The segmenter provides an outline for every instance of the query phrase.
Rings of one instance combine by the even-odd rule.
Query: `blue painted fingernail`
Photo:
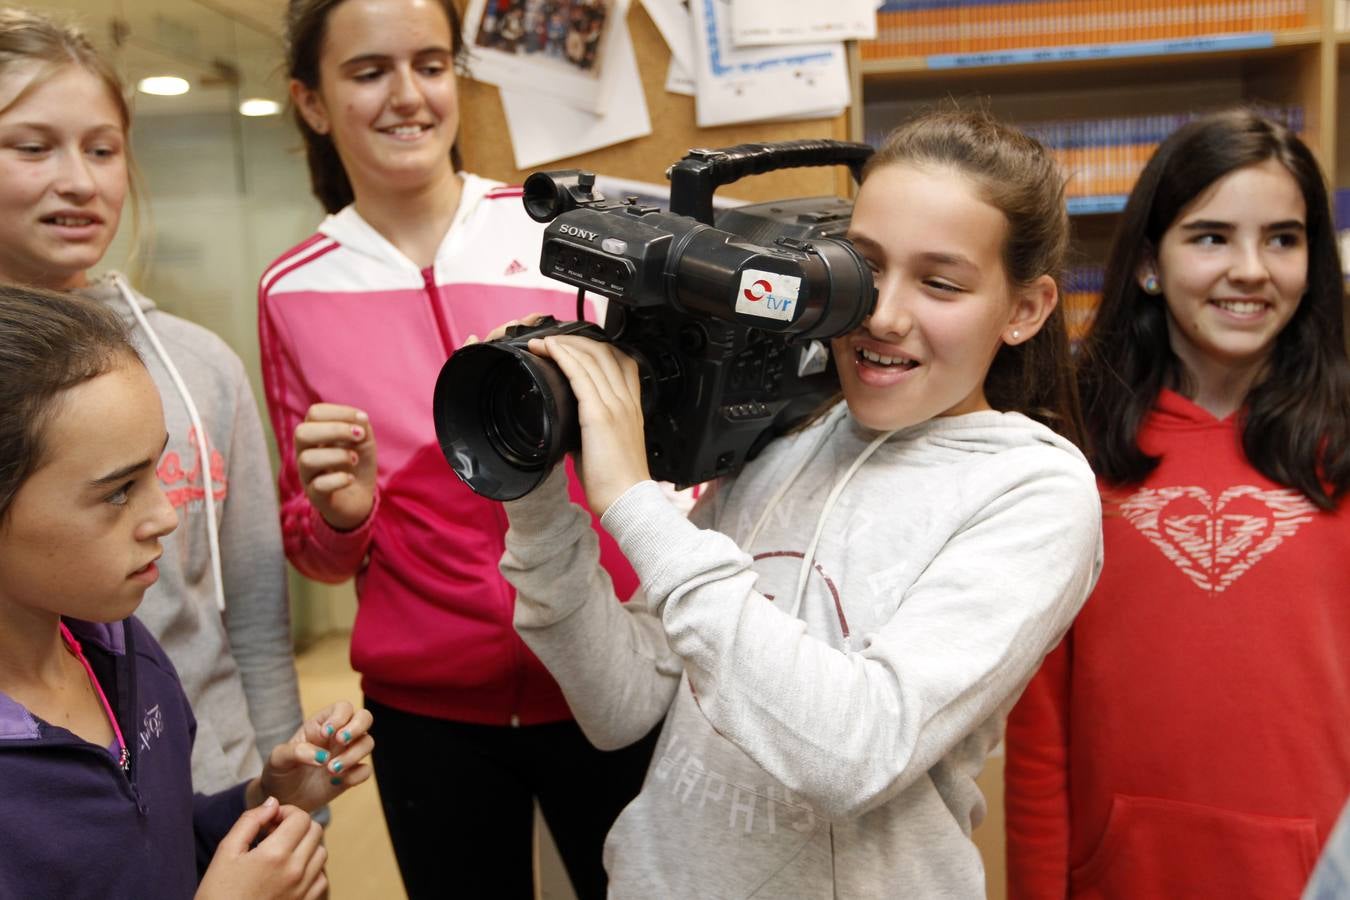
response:
[[[342,784],[342,779],[338,777],[331,777],[330,780],[330,784],[336,786]]]
[[[340,772],[344,766],[340,760],[336,760],[332,763],[331,768],[333,772]]]
[[[326,762],[329,756],[328,750],[320,749],[315,752],[315,761],[321,764]]]
[[[335,731],[335,727],[330,724],[325,726],[325,734],[328,736],[332,736]]]
[[[341,734],[341,738],[343,742],[350,742],[351,738],[351,732],[348,730],[344,730]]]

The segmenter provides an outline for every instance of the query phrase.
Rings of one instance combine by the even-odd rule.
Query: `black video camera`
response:
[[[435,387],[433,410],[440,447],[456,474],[478,494],[501,501],[522,497],[540,483],[564,454],[580,447],[575,398],[557,365],[526,350],[529,339],[568,332],[610,342],[636,360],[640,373],[649,467],[654,478],[684,486],[735,472],[775,437],[802,420],[839,389],[826,340],[853,330],[872,312],[876,296],[869,267],[845,239],[852,204],[833,197],[801,198],[727,209],[714,222],[712,196],[717,187],[751,174],[798,166],[849,165],[856,180],[873,149],[864,144],[817,140],[742,145],[722,150],[694,150],[670,169],[670,212],[639,204],[635,198],[613,203],[594,191],[595,175],[575,170],[533,173],[524,184],[524,204],[531,218],[546,223],[540,267],[543,274],[578,287],[578,306],[585,291],[609,298],[604,326],[546,319],[534,327],[511,327],[504,339],[462,347],[445,362]]]

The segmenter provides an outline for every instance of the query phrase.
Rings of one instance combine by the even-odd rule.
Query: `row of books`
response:
[[[1071,339],[1075,341],[1080,340],[1086,333],[1101,299],[1104,286],[1104,269],[1100,266],[1080,266],[1069,269],[1061,280],[1061,295],[1066,317],[1066,323]],[[1333,196],[1333,213],[1338,233],[1342,265],[1347,285],[1350,289],[1350,189],[1338,189]]]
[[[888,0],[877,12],[877,39],[859,44],[863,59],[888,59],[954,54],[988,53],[1005,50],[1155,41],[1216,35],[1282,31],[1307,27],[1310,21],[1309,6],[1318,0]]]
[[[1079,341],[1086,333],[1101,299],[1104,281],[1104,269],[1100,266],[1082,266],[1069,269],[1061,280],[1061,296],[1066,318],[1066,325],[1071,341]]]
[[[1021,123],[1020,129],[1040,140],[1052,150],[1068,178],[1066,196],[1070,199],[1127,195],[1160,142],[1175,130],[1198,115],[1195,111],[1165,115],[1135,116],[1090,120]],[[1259,112],[1296,132],[1301,132],[1305,123],[1302,106],[1285,107],[1260,107]]]
[[[1071,212],[1111,212],[1120,209],[1137,178],[1163,138],[1200,113],[1186,112],[1166,115],[1136,116],[1086,120],[1066,120],[1020,123],[1018,128],[1040,140],[1054,153],[1067,177],[1067,195]],[[1261,106],[1258,111],[1300,133],[1304,124],[1303,107]],[[885,122],[882,128],[869,130],[866,141],[878,147],[885,137]],[[873,124],[884,115],[868,115]]]

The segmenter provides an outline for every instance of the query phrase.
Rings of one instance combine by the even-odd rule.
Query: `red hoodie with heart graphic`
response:
[[[1245,458],[1237,416],[1220,420],[1174,392],[1165,391],[1139,433],[1139,446],[1162,461],[1143,484],[1103,489],[1105,567],[1096,589],[1061,645],[1049,656],[1010,717],[1007,734],[1006,801],[1010,898],[1032,898],[1298,898],[1350,789],[1350,500],[1332,512],[1319,511],[1304,495],[1263,477]]]

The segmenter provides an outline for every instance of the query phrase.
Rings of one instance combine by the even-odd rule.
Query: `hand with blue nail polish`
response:
[[[345,701],[340,701],[309,717],[289,741],[276,747],[268,756],[262,775],[250,782],[246,790],[246,800],[251,808],[268,796],[274,796],[281,802],[310,812],[325,805],[346,790],[369,779],[372,773],[368,758],[375,742],[368,732],[372,722],[371,714]]]

